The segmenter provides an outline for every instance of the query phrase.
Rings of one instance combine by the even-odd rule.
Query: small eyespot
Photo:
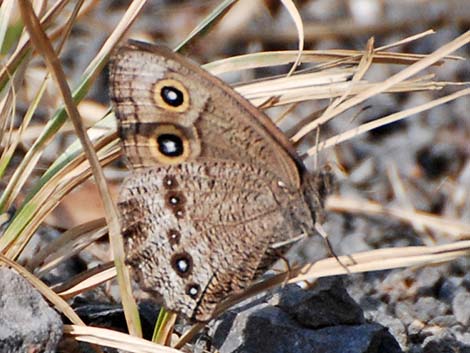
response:
[[[200,286],[197,284],[191,283],[193,284],[188,284],[186,288],[186,294],[192,298],[192,299],[196,299],[200,291]]]
[[[178,197],[174,196],[170,196],[169,200],[170,204],[175,205],[175,206],[179,204],[180,201]]]
[[[192,269],[192,259],[190,255],[184,252],[185,253],[181,253],[173,255],[171,259],[171,264],[173,269],[182,277],[187,277],[190,273]]]
[[[160,152],[165,156],[172,157],[176,157],[181,156],[184,152],[184,148],[182,139],[178,136],[173,134],[162,134],[157,137],[158,148]]]
[[[162,98],[164,102],[173,107],[177,107],[184,103],[184,95],[180,90],[175,87],[169,86],[163,86],[160,92]]]
[[[181,210],[177,210],[176,213],[176,217],[179,219],[183,218],[184,214],[185,213]]]
[[[168,240],[171,245],[178,245],[180,240],[181,236],[180,232],[174,229],[170,229],[169,231],[168,229],[167,236]]]
[[[168,175],[163,178],[163,186],[167,189],[173,189],[177,187],[178,185],[178,184],[174,176],[173,176]]]
[[[166,201],[166,205],[175,210],[175,209],[179,209],[179,208],[184,206],[184,204],[186,201],[184,194],[178,191],[170,191],[165,195]]]

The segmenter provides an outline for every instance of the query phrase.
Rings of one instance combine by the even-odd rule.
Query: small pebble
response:
[[[457,293],[452,303],[452,308],[455,316],[458,321],[467,327],[470,323],[470,293],[461,291],[461,292]]]

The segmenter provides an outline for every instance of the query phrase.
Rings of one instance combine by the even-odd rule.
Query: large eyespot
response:
[[[187,277],[191,273],[192,269],[192,260],[191,256],[187,253],[183,252],[173,255],[171,259],[171,264],[172,268],[176,271],[179,276],[184,278]]]
[[[180,112],[184,112],[188,109],[189,105],[189,95],[187,90],[182,83],[174,79],[164,79],[155,83],[153,90],[153,95],[155,103],[161,108],[169,111]]]
[[[149,137],[149,147],[151,152],[158,162],[164,164],[174,164],[183,162],[190,156],[190,144],[188,139],[180,128],[174,125],[168,124],[162,124],[157,127]]]

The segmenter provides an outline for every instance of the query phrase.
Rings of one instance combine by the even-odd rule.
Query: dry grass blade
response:
[[[27,127],[44,93],[50,76],[46,74],[34,100],[29,106],[21,125],[17,137],[9,147],[6,154],[5,158],[2,162],[3,165],[10,161],[11,157],[15,151],[23,132]],[[10,181],[6,189],[0,199],[0,210],[4,210],[8,209],[13,201],[19,193],[21,189],[28,177],[31,169],[22,170],[22,168],[18,168],[15,172],[15,176]],[[75,5],[73,10],[67,21],[65,26],[63,29],[63,37],[57,48],[57,52],[61,51],[72,29],[73,24],[84,1],[78,1]],[[25,61],[18,68],[14,81],[16,86],[18,82],[22,82],[23,76],[18,73],[23,71],[20,69],[27,66]],[[1,172],[2,168],[0,168],[0,176]],[[0,140],[2,140],[1,135]]]
[[[345,92],[354,95],[358,94],[372,87],[376,87],[377,83],[370,83],[363,81],[356,82],[353,86],[346,78],[341,82],[335,82],[326,84],[314,85],[317,81],[315,73],[295,75],[288,78],[280,78],[239,86],[235,88],[255,105],[258,106],[265,102],[267,97],[276,96],[276,100],[272,104],[263,106],[263,108],[288,104],[317,99],[331,99],[343,96]],[[459,85],[455,83],[438,82],[432,81],[426,82],[421,79],[399,82],[382,93],[392,93],[407,92],[427,90],[438,90],[448,85]],[[344,71],[345,76],[348,71],[353,73],[354,69],[350,68],[348,69],[330,69],[331,71],[317,73],[319,77],[324,76],[322,80],[327,81],[330,77],[333,82],[342,76],[340,71]],[[309,79],[314,78],[311,84],[309,86]],[[316,129],[320,124],[315,124]]]
[[[272,51],[270,52],[261,52],[230,57],[205,64],[203,67],[214,75],[219,75],[225,73],[287,64],[295,61],[298,51]],[[339,50],[303,50],[301,59],[302,63],[320,63],[325,62],[330,64],[332,60],[345,65],[354,64],[358,63],[363,54],[362,52],[354,50]],[[373,64],[397,64],[408,65],[416,62],[426,56],[419,54],[397,53],[391,53],[374,50]],[[454,56],[447,56],[446,59],[452,59],[457,60],[462,58]],[[435,64],[440,64],[443,62],[438,62]]]
[[[312,147],[307,151],[307,155],[311,156],[316,154],[320,150],[328,148],[355,137],[381,126],[383,126],[400,120],[430,109],[453,100],[457,99],[466,95],[470,95],[470,87],[451,94],[415,107],[404,110],[373,121],[368,123],[363,124],[360,126],[330,138],[316,146]]]
[[[8,25],[10,20],[13,13],[14,6],[14,1],[12,0],[5,0],[0,6],[0,52],[4,51],[5,45],[5,39],[8,28]]]
[[[15,262],[0,254],[0,262],[3,262],[14,269],[19,273],[33,285],[37,290],[61,312],[73,323],[80,325],[86,325],[74,311],[67,302],[54,292],[45,284],[36,277],[29,272],[24,268]]]
[[[92,327],[85,327],[73,325],[64,325],[64,333],[73,337],[78,341],[86,342],[103,346],[119,349],[127,352],[144,353],[180,353],[180,351],[169,347],[164,346],[139,338],[135,337],[119,332],[102,328]]]
[[[100,219],[78,226],[67,231],[54,241],[48,244],[34,259],[34,263],[30,264],[30,268],[36,269],[35,274],[39,277],[43,276],[46,272],[50,271],[61,263],[78,253],[95,241],[107,235],[107,227],[104,219]],[[45,261],[47,261],[41,267],[37,267]]]
[[[116,264],[118,271],[118,279],[121,286],[121,294],[123,297],[123,306],[127,304],[126,319],[129,330],[134,335],[141,336],[140,322],[136,305],[132,296],[129,272],[123,263],[125,258],[120,230],[119,216],[112,200],[97,156],[83,126],[76,106],[75,105],[63,71],[57,56],[54,51],[50,42],[44,32],[30,4],[27,0],[20,0],[20,6],[21,14],[32,40],[35,44],[37,50],[45,57],[48,67],[59,87],[62,94],[67,112],[73,123],[78,137],[81,141],[90,164],[104,205],[111,241],[114,245],[113,247]],[[126,300],[126,304],[124,302],[124,297]]]
[[[352,78],[346,89],[341,96],[334,100],[326,109],[322,114],[322,116],[327,115],[332,111],[338,106],[346,100],[347,96],[349,96],[354,88],[361,81],[364,76],[366,72],[371,66],[374,54],[373,43],[374,45],[374,38],[370,38],[366,46],[366,49],[362,58],[358,65],[357,69]],[[315,144],[315,148],[319,145]],[[313,153],[316,154],[316,152]]]
[[[0,70],[0,90],[3,89],[11,74],[15,72],[21,63],[27,61],[28,55],[30,51],[30,43],[29,39],[24,36],[23,37],[15,51],[4,66]],[[49,11],[45,14],[41,20],[41,23],[45,29],[48,27],[68,2],[70,0],[59,0],[61,1],[56,1]]]
[[[16,132],[13,131],[11,135],[11,141],[6,142],[0,139],[5,148],[0,159],[0,177],[3,175],[12,158],[17,147],[23,137],[25,132],[29,125],[34,114],[45,91],[47,81],[44,80],[37,92],[34,99],[30,104],[27,111],[23,117],[21,125]],[[0,198],[0,210],[5,210],[9,208],[14,198],[19,192],[21,184],[15,184],[10,184],[11,192],[4,190]]]
[[[290,76],[301,62],[302,53],[304,48],[304,32],[303,23],[299,12],[296,6],[293,1],[289,0],[280,0],[289,13],[295,24],[297,30],[298,38],[298,51],[297,56],[293,65],[286,76]]]
[[[40,225],[47,216],[58,204],[62,198],[70,192],[73,188],[81,183],[91,175],[89,163],[86,162],[83,155],[78,155],[61,168],[54,174],[50,175],[45,179],[44,184],[39,183],[39,191],[33,190],[32,196],[26,200],[22,207],[17,213],[0,240],[0,248],[8,248],[6,254],[12,259],[16,258],[27,243],[34,232]],[[99,155],[101,162],[104,165],[116,159],[119,154],[119,149],[116,145],[115,140],[110,143],[105,145],[103,149],[99,150]],[[55,170],[54,165],[48,170]],[[106,138],[100,142],[107,143]],[[98,148],[102,146],[97,144]]]
[[[60,108],[50,120],[40,135],[35,141],[17,168],[5,191],[1,196],[0,201],[0,205],[5,205],[5,199],[8,197],[10,201],[16,197],[16,194],[12,195],[12,189],[16,190],[20,190],[40,159],[42,153],[45,148],[66,121],[66,116],[64,108]],[[100,50],[84,71],[78,87],[75,90],[73,94],[74,99],[77,104],[85,96],[93,82],[106,63],[111,51],[122,38],[139,13],[146,1],[139,0],[132,3],[113,32],[102,46]],[[3,82],[4,76],[16,69],[19,63],[23,61],[23,57],[28,53],[29,47],[29,39],[21,43],[10,59],[12,63],[8,62],[3,71],[0,72],[0,82]],[[58,1],[54,5],[44,17],[41,23],[44,26],[49,25],[53,18],[57,16],[60,11],[65,5],[67,1]]]
[[[289,284],[301,281],[311,281],[317,278],[342,274],[384,270],[403,267],[418,266],[447,262],[470,254],[470,242],[469,240],[455,242],[450,244],[433,246],[414,246],[395,248],[381,249],[358,253],[346,256],[339,256],[340,263],[334,258],[329,258],[318,261],[316,263],[303,266],[299,271],[297,275],[289,280]]]
[[[333,117],[377,94],[384,92],[391,87],[403,81],[429,66],[463,46],[470,42],[470,30],[462,35],[438,49],[433,53],[427,56],[423,59],[413,64],[382,82],[374,85],[341,104],[333,110],[307,125],[298,131],[291,139],[296,142],[320,125],[331,119]]]
[[[225,13],[230,10],[231,7],[235,4],[236,0],[224,0],[205,17],[198,25],[198,26],[191,31],[182,42],[175,47],[174,51],[177,52],[179,51],[199,34],[205,30],[211,25]]]
[[[56,285],[53,288],[56,293],[65,299],[71,298],[81,293],[94,288],[116,277],[116,270],[113,263],[109,262],[87,271],[78,275],[65,283]]]
[[[412,212],[401,208],[396,208],[386,207],[376,202],[360,199],[354,199],[336,196],[330,196],[327,200],[326,207],[328,211],[345,212],[355,214],[390,216],[411,224],[417,220],[428,229],[445,233],[455,238],[463,238],[470,235],[470,224],[466,224],[455,220],[448,219],[430,214],[426,212],[412,210]]]
[[[236,90],[255,105],[269,97],[274,96],[279,97],[277,101],[283,101],[276,104],[286,104],[295,101],[300,101],[308,99],[313,95],[318,95],[319,98],[330,98],[342,94],[347,87],[347,81],[356,70],[352,68],[343,68],[341,69],[334,69],[312,73],[300,74],[288,77],[276,78],[243,85],[235,87]]]
[[[229,72],[288,64],[294,62],[298,55],[298,51],[271,51],[269,52],[261,52],[230,57],[214,61],[210,63],[203,65],[205,69],[216,75]],[[346,65],[358,63],[364,55],[362,51],[342,49],[332,49],[328,50],[302,50],[301,63],[326,63],[317,67],[324,69],[340,65]],[[408,53],[390,53],[385,50],[417,40],[427,35],[434,33],[434,31],[430,30],[425,32],[412,36],[391,44],[374,49],[373,63],[382,64],[404,64],[409,65],[425,57],[425,55]],[[449,60],[464,60],[464,58],[457,56],[445,56],[444,59]],[[439,65],[444,62],[440,60],[432,65]]]
[[[6,145],[9,145],[12,141],[11,142],[13,128],[13,124],[15,112],[15,89],[13,85],[6,93],[0,103],[0,140],[7,140]],[[5,151],[2,151],[1,158],[0,162],[5,160]],[[0,176],[2,176],[4,168],[0,168]],[[4,165],[4,162],[0,163]]]

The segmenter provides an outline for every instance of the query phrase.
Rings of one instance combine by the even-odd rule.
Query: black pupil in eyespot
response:
[[[174,87],[168,86],[164,86],[161,90],[161,96],[164,102],[173,107],[177,107],[183,104],[184,98],[184,96],[182,92],[178,89]]]
[[[172,134],[162,134],[157,137],[158,148],[161,153],[166,156],[172,157],[176,157],[182,155],[184,150],[182,141],[180,137],[176,135]]]

